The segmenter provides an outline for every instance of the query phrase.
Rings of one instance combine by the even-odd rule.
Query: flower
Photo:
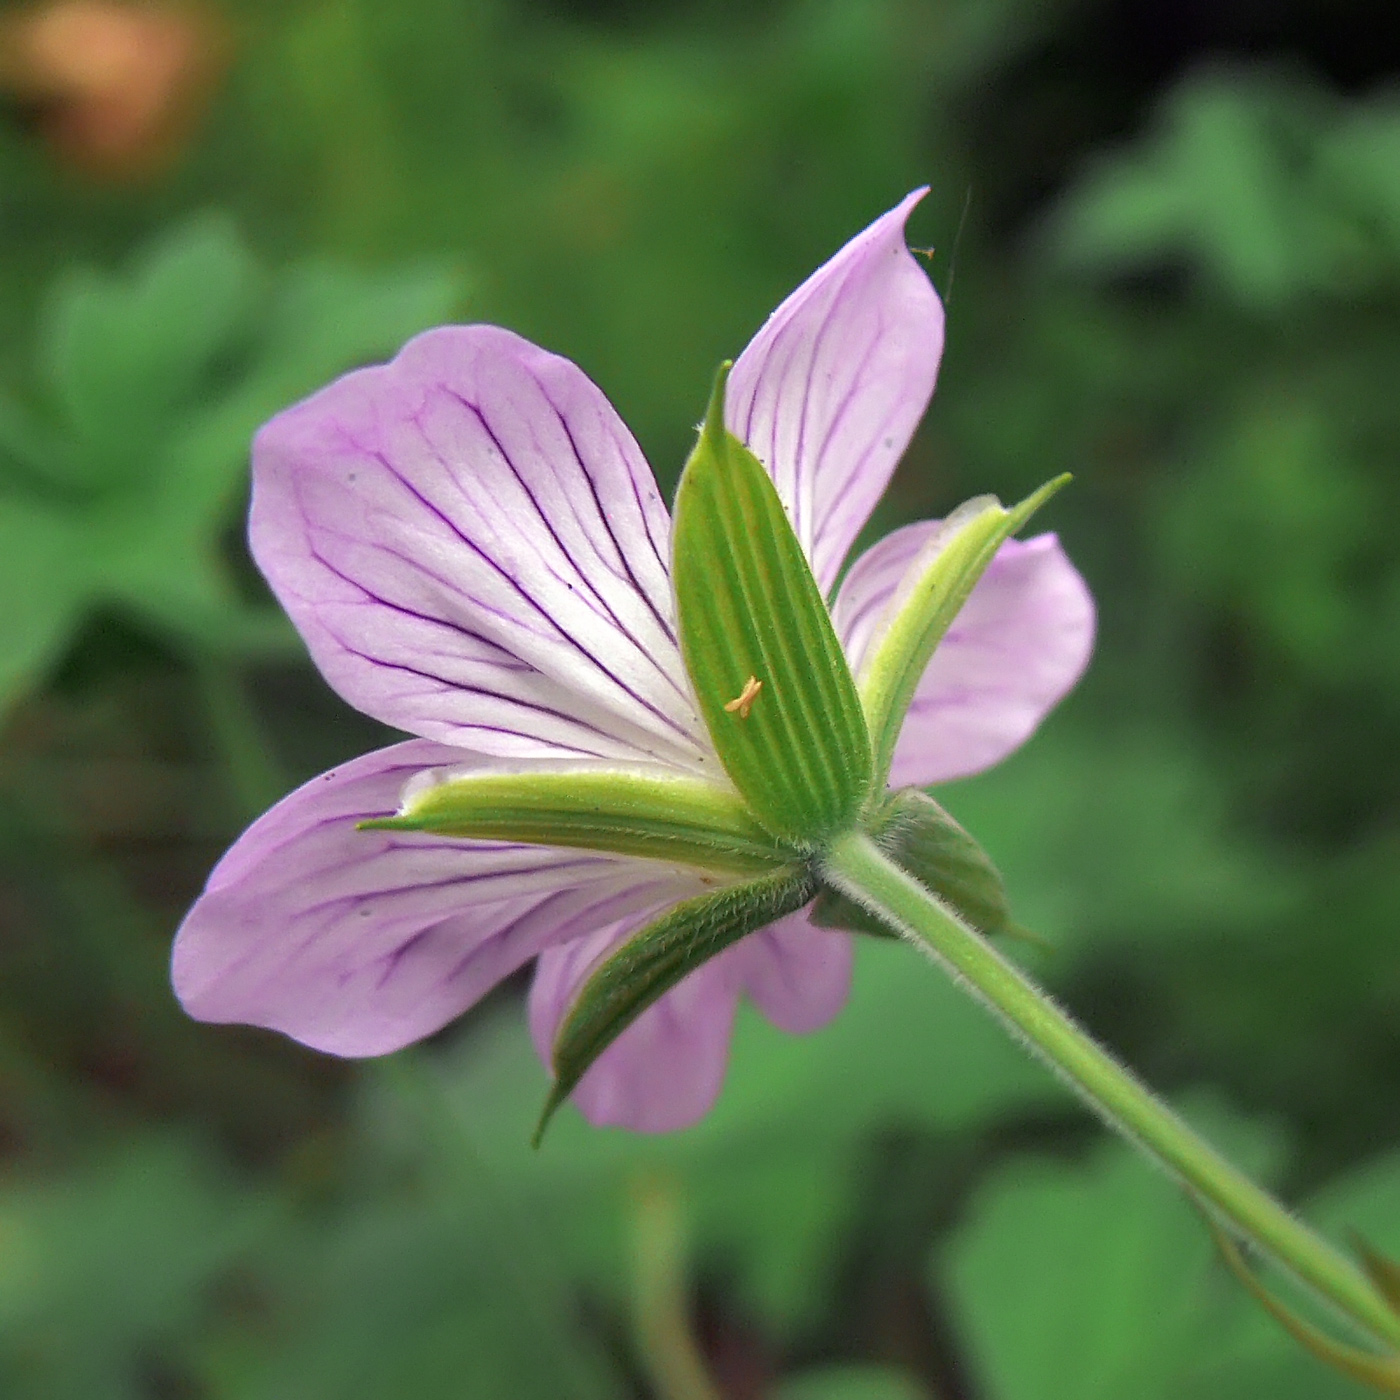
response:
[[[275,418],[256,436],[250,534],[254,555],[331,686],[362,711],[417,736],[312,779],[256,822],[220,862],[175,940],[173,984],[193,1016],[272,1027],[316,1048],[350,1057],[386,1053],[435,1032],[533,957],[530,1026],[546,1064],[557,1027],[587,975],[631,933],[724,878],[693,865],[634,855],[398,830],[361,830],[442,774],[586,774],[623,769],[728,788],[681,659],[670,574],[669,516],[636,443],[604,397],[578,368],[502,329],[483,325],[434,329],[412,340],[391,364],[353,372]],[[943,308],[903,241],[918,190],[856,237],[780,305],[731,369],[724,421],[770,473],[823,593],[828,593],[930,400],[943,345]],[[894,752],[892,784],[935,784],[982,770],[1016,749],[1079,677],[1093,644],[1093,600],[1053,535],[1004,543],[926,668]],[[806,1033],[826,1023],[845,1003],[853,964],[850,934],[814,925],[801,910],[749,936],[701,965],[633,1022],[586,1072],[573,1098],[590,1121],[663,1132],[701,1118],[720,1090],[734,1010],[742,995],[783,1030]],[[927,521],[899,529],[855,560],[835,596],[832,618],[857,677],[886,611],[938,528]]]

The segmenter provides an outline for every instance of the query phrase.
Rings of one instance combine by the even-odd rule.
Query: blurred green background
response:
[[[1329,1400],[1361,1393],[1301,1356],[1222,1273],[1192,1212],[954,991],[897,947],[863,946],[853,1005],[827,1032],[799,1041],[742,1018],[721,1107],[699,1128],[662,1140],[589,1130],[569,1111],[537,1155],[525,1145],[545,1087],[511,986],[432,1044],[382,1063],[340,1064],[265,1033],[187,1023],[165,982],[170,934],[222,848],[268,801],[325,766],[384,740],[319,682],[244,554],[247,437],[276,408],[439,320],[491,319],[575,358],[615,401],[667,485],[674,482],[714,368],[817,263],[916,184],[933,187],[910,227],[950,308],[948,350],[935,403],[876,522],[881,530],[988,490],[1016,498],[1063,469],[1077,477],[1048,515],[1099,598],[1101,637],[1090,677],[1027,748],[998,770],[939,793],[1003,866],[1019,918],[1054,945],[1022,956],[1123,1057],[1324,1228],[1400,1251],[1400,87],[1400,15],[1387,0],[1177,0],[230,0],[213,10],[78,9],[54,57],[33,36],[64,6],[0,5],[0,1394],[20,1400],[362,1400],[653,1396],[630,1298],[674,1265],[710,1368],[731,1400]]]

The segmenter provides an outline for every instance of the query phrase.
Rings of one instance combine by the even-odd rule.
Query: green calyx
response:
[[[1016,506],[1006,509],[992,496],[969,501],[948,518],[926,551],[927,563],[914,580],[903,589],[892,615],[862,665],[860,695],[873,746],[875,782],[881,786],[888,775],[899,733],[918,684],[936,648],[1003,543],[1025,525],[1039,508],[1072,479],[1067,473],[1048,482]]]
[[[695,968],[753,932],[815,900],[810,916],[817,925],[892,937],[889,927],[835,888],[822,884],[812,865],[794,863],[754,879],[736,883],[678,905],[633,936],[597,966],[583,986],[558,1031],[552,1055],[556,1078],[536,1135],[537,1143],[550,1117],[607,1047],[645,1010]],[[1016,934],[1000,875],[980,847],[931,797],[916,788],[892,794],[867,823],[872,837],[893,860],[988,935]]]
[[[793,851],[781,845],[754,819],[738,794],[703,780],[637,770],[596,767],[516,774],[445,772],[441,780],[409,794],[399,815],[363,823],[364,828],[434,832],[439,835],[581,848],[653,859],[731,875],[754,875],[791,862]]]
[[[859,695],[822,595],[770,477],[753,454],[726,429],[722,420],[727,364],[719,373],[704,424],[677,491],[673,530],[673,576],[683,654],[710,736],[730,778],[760,823],[776,837],[814,851],[838,832],[853,827],[872,786],[871,748]]]

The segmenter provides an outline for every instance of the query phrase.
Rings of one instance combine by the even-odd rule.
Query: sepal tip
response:
[[[554,1115],[566,1100],[568,1095],[567,1091],[561,1092],[559,1082],[555,1080],[542,1108],[535,1127],[530,1136],[530,1148],[539,1151],[546,1131]]]

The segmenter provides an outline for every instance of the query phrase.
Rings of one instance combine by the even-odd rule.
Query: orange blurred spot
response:
[[[173,161],[188,143],[223,68],[228,46],[225,28],[206,11],[153,4],[125,4],[110,0],[55,0],[51,3],[9,13],[0,22],[0,86],[32,111],[51,145],[65,160],[90,174],[118,179],[155,173]]]

